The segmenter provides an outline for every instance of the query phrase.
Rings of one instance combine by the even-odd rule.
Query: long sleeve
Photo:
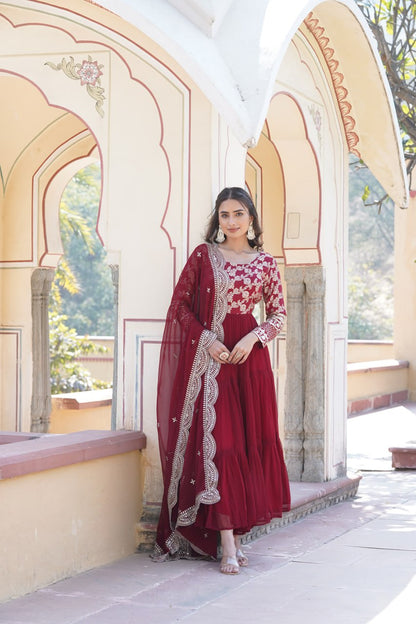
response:
[[[263,346],[276,337],[280,331],[286,317],[286,311],[283,296],[282,286],[279,272],[275,258],[270,257],[270,263],[264,275],[263,292],[263,296],[265,303],[266,319],[263,323],[253,330],[256,335]]]

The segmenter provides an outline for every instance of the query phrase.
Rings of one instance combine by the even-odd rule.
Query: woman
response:
[[[290,508],[290,494],[287,474],[278,432],[276,395],[268,350],[262,347],[279,333],[286,315],[277,265],[273,257],[262,251],[261,231],[256,210],[250,197],[244,189],[233,187],[220,192],[206,232],[205,242],[197,247],[189,258],[176,286],[168,312],[160,357],[158,392],[158,432],[164,483],[164,494],[153,559],[161,561],[171,557],[216,556],[218,534],[221,540],[222,554],[220,571],[225,574],[237,574],[249,562],[240,547],[240,538],[254,526],[265,524]],[[263,298],[265,302],[267,320],[259,326],[252,315],[253,307]]]

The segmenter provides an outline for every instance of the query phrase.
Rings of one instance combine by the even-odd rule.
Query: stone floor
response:
[[[196,562],[180,561],[161,564],[152,563],[145,554],[134,555],[110,565],[65,580],[26,596],[0,605],[0,623],[5,624],[169,624],[247,623],[272,624],[385,624],[398,621],[413,622],[416,603],[416,471],[392,471],[388,446],[416,438],[416,406],[408,404],[355,417],[348,422],[349,456],[350,468],[363,471],[357,497],[316,513],[261,538],[245,546],[251,564],[235,577],[220,575],[216,562]]]

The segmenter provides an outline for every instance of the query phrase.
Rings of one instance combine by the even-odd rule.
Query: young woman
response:
[[[164,484],[164,494],[153,558],[159,561],[174,557],[217,556],[218,535],[222,546],[221,573],[238,574],[240,566],[248,566],[248,560],[240,548],[240,538],[254,526],[265,524],[290,509],[290,491],[278,430],[278,418],[274,380],[266,343],[278,335],[286,315],[279,272],[274,258],[262,250],[261,231],[256,210],[248,193],[240,187],[224,188],[217,197],[215,208],[208,225],[205,240],[190,256],[179,279],[168,311],[160,358],[158,390],[158,433]],[[252,314],[254,307],[262,298],[265,303],[266,321],[259,326]]]

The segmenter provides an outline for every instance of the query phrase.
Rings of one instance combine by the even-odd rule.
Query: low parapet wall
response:
[[[143,493],[143,480],[142,451],[146,442],[144,433],[121,431],[86,431],[64,435],[46,435],[20,441],[12,442],[10,433],[4,434],[8,439],[0,446],[0,497],[2,509],[0,516],[0,601],[22,595],[61,579],[118,559],[134,552],[136,548],[136,524],[141,514],[141,504]]]

